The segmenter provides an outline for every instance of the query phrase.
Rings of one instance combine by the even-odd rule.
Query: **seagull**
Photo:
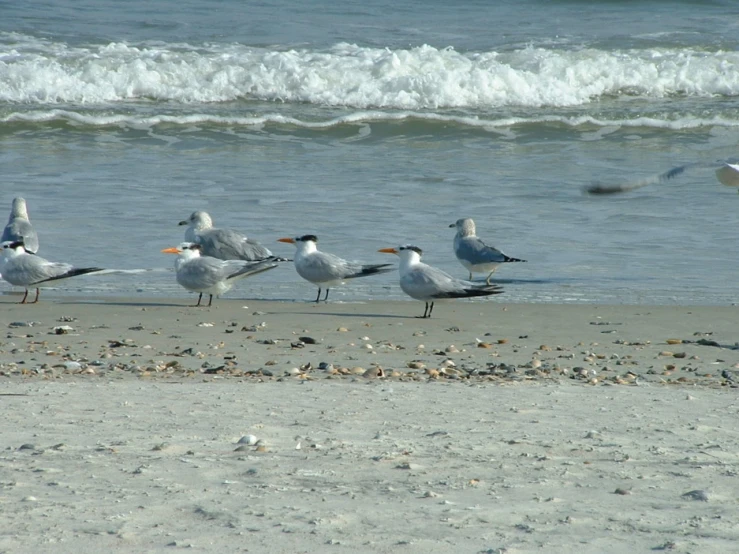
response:
[[[37,234],[30,222],[25,199],[21,197],[16,197],[13,201],[10,216],[7,224],[4,229],[0,242],[7,242],[22,241],[26,252],[33,254],[37,254],[39,247],[39,243]]]
[[[253,262],[247,262],[240,260],[222,260],[208,256],[201,256],[203,246],[197,243],[183,242],[179,246],[163,249],[162,253],[171,253],[179,255],[175,262],[176,278],[178,283],[188,290],[199,293],[198,301],[195,307],[200,307],[203,293],[209,293],[209,308],[212,303],[213,295],[219,296],[231,289],[236,280],[248,277],[275,268],[278,264],[268,260]]]
[[[180,221],[179,226],[188,225],[185,234],[185,241],[191,243],[199,243],[202,247],[201,252],[203,256],[208,256],[223,260],[259,261],[274,258],[272,252],[257,242],[234,230],[214,228],[212,219],[206,211],[194,211],[187,220]]]
[[[419,318],[430,318],[436,300],[484,296],[503,293],[503,288],[498,285],[484,285],[454,278],[440,269],[433,267],[421,262],[422,251],[418,246],[406,245],[395,248],[382,248],[379,252],[395,254],[400,257],[399,271],[401,289],[408,295],[417,300],[425,301],[425,313]]]
[[[36,287],[36,297],[31,303],[38,303],[40,288],[60,280],[80,275],[106,271],[101,268],[94,267],[90,268],[76,268],[69,264],[52,262],[33,254],[28,253],[25,249],[23,241],[6,241],[2,243],[2,254],[4,261],[2,273],[2,278],[12,285],[25,287],[25,292],[21,304],[26,303],[29,292],[29,287]]]
[[[326,302],[331,285],[343,283],[345,280],[388,272],[392,270],[392,264],[378,264],[364,265],[360,263],[348,261],[337,256],[319,251],[316,246],[318,239],[315,235],[306,235],[295,238],[279,238],[279,242],[295,244],[298,249],[294,258],[294,264],[298,274],[306,280],[319,286],[315,302],[319,303],[322,287],[327,287],[324,300]]]
[[[490,285],[490,279],[500,264],[512,262],[526,262],[526,260],[509,257],[495,247],[489,246],[476,236],[475,223],[471,218],[463,218],[448,226],[452,228],[456,226],[457,232],[454,238],[454,251],[457,258],[460,262],[470,273],[469,279],[472,280],[472,272],[489,273],[485,284]]]
[[[586,194],[603,195],[627,192],[641,188],[651,184],[662,183],[672,180],[689,170],[701,168],[714,169],[716,177],[721,184],[730,187],[739,187],[739,158],[733,158],[714,162],[696,162],[674,167],[660,174],[651,176],[636,182],[613,185],[608,185],[600,183],[594,183],[583,189]]]

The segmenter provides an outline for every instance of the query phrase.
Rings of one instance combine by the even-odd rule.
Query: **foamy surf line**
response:
[[[389,108],[401,110],[510,107],[581,106],[606,98],[731,97],[739,95],[739,52],[659,48],[609,51],[591,48],[556,49],[531,46],[513,51],[460,52],[452,48],[437,48],[426,45],[406,49],[370,48],[340,42],[327,50],[258,48],[239,44],[137,44],[115,43],[80,46],[55,43],[15,34],[0,34],[0,102],[57,104],[68,103],[91,105],[138,101],[165,101],[185,104],[229,102],[243,100],[349,107],[360,109]]]
[[[360,111],[320,121],[313,121],[276,113],[250,117],[228,116],[208,114],[170,115],[165,114],[141,116],[126,114],[104,115],[65,110],[53,109],[24,112],[13,112],[0,118],[0,124],[11,124],[54,125],[65,124],[81,127],[85,126],[97,128],[113,127],[143,130],[166,126],[187,127],[197,126],[223,128],[241,127],[259,129],[271,127],[280,128],[298,128],[310,130],[331,130],[345,126],[390,123],[436,123],[483,130],[504,129],[545,124],[574,128],[586,127],[607,128],[615,130],[621,127],[684,130],[712,127],[739,128],[739,119],[724,117],[698,118],[687,115],[683,117],[670,113],[663,119],[656,117],[646,117],[615,119],[603,119],[591,116],[544,115],[539,117],[522,117],[488,118],[413,111]]]

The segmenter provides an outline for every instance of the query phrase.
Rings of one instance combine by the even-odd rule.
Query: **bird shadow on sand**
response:
[[[311,315],[335,317],[339,318],[343,317],[352,318],[384,318],[407,319],[413,319],[413,316],[383,313],[357,313],[333,311],[291,311],[283,313],[291,313],[297,315]]]
[[[148,301],[144,302],[130,301],[107,301],[103,299],[96,300],[58,300],[53,303],[63,305],[92,305],[115,306],[144,307],[194,307],[191,305],[172,302],[152,302]]]

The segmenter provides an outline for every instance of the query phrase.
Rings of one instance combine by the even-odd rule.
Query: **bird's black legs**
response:
[[[425,304],[425,308],[424,313],[422,316],[417,316],[417,318],[430,318],[433,310],[434,304],[434,302],[428,303],[430,302],[426,302]]]
[[[36,292],[34,300],[30,303],[37,303],[39,299],[40,291],[40,289],[38,288],[36,288]]]
[[[28,296],[29,290],[27,289],[25,289],[25,293],[23,298],[20,303],[21,304],[25,304]]]
[[[199,294],[199,295],[197,304],[192,307],[199,307],[201,305],[202,293]]]
[[[319,287],[317,296],[315,302],[319,304],[320,300],[322,289]],[[326,302],[329,294],[329,288],[327,288],[325,294],[324,298],[324,302]]]

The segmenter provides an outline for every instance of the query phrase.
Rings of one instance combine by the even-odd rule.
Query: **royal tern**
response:
[[[260,261],[273,258],[272,252],[257,242],[234,230],[214,228],[212,219],[209,214],[203,211],[194,211],[187,220],[180,221],[179,225],[187,225],[188,227],[185,232],[185,241],[202,245],[202,255],[224,260]]]
[[[401,289],[408,295],[415,299],[426,302],[424,314],[419,318],[430,318],[432,313],[435,301],[499,294],[504,291],[500,285],[482,285],[454,278],[440,269],[433,267],[421,262],[422,251],[418,246],[406,245],[395,248],[382,248],[379,252],[395,254],[400,257],[399,271]]]
[[[47,286],[63,279],[86,274],[105,271],[101,268],[76,268],[69,264],[51,262],[36,255],[30,254],[25,250],[23,241],[7,241],[2,243],[2,254],[4,261],[2,272],[2,278],[9,283],[16,286],[21,286],[25,288],[25,293],[20,303],[26,303],[29,291],[29,287],[37,289],[35,299],[30,303],[36,303],[39,298],[39,288]]]
[[[375,264],[367,265],[356,262],[351,262],[331,254],[319,251],[316,245],[318,240],[315,235],[305,235],[297,238],[279,238],[278,242],[290,243],[295,245],[297,249],[294,259],[294,265],[299,275],[306,280],[318,286],[318,294],[316,298],[317,303],[320,299],[322,287],[326,287],[324,301],[327,301],[328,294],[331,286],[342,283],[347,280],[392,271],[392,264]]]
[[[197,243],[185,242],[176,247],[163,249],[162,253],[169,253],[178,254],[175,264],[177,282],[188,290],[199,293],[198,301],[196,305],[200,307],[203,293],[210,294],[208,308],[212,303],[213,295],[219,296],[231,289],[236,280],[252,276],[277,267],[277,263],[270,261],[247,262],[240,260],[222,260],[208,256],[201,256],[202,246]]]
[[[662,173],[635,182],[611,185],[596,183],[584,188],[585,193],[596,195],[602,195],[626,192],[638,189],[648,185],[670,181],[690,170],[699,169],[714,169],[716,177],[721,184],[730,187],[739,187],[739,159],[733,158],[714,162],[697,162],[675,167]]]
[[[10,216],[7,224],[4,229],[0,242],[9,242],[22,241],[26,252],[36,254],[39,248],[39,243],[37,234],[30,222],[25,199],[17,196],[13,201]]]
[[[455,255],[460,262],[470,273],[470,281],[474,272],[489,273],[486,282],[490,286],[490,278],[500,264],[512,262],[525,262],[525,260],[509,257],[496,248],[485,244],[476,234],[475,223],[471,218],[458,219],[455,223],[449,225],[450,228],[456,227],[457,231],[453,243]]]

